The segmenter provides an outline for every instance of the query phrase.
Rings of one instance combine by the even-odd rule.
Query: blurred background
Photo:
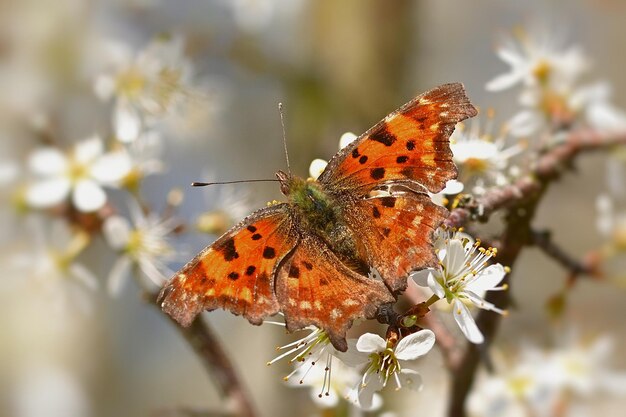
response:
[[[142,296],[169,269],[176,270],[228,226],[281,194],[275,184],[190,189],[190,181],[273,178],[274,172],[285,167],[278,103],[283,102],[292,171],[304,177],[313,158],[329,159],[337,150],[338,138],[346,131],[361,133],[416,94],[446,82],[463,82],[474,104],[495,110],[493,125],[503,124],[518,111],[517,91],[487,92],[485,84],[508,69],[495,53],[497,47],[520,28],[532,33],[538,26],[583,49],[592,63],[589,78],[610,82],[614,106],[626,108],[626,3],[617,0],[499,1],[239,0],[166,2],[162,0],[60,1],[1,1],[0,7],[0,172],[2,203],[0,236],[3,277],[0,292],[0,414],[10,416],[164,416],[181,406],[193,410],[229,410],[229,406],[175,327]],[[546,301],[564,286],[565,272],[536,250],[526,250],[514,270],[515,307],[503,322],[497,348],[508,361],[523,346],[553,347],[564,340],[590,340],[607,335],[613,339],[610,369],[626,370],[623,288],[607,282],[582,281],[572,293],[562,320],[552,325],[547,318]],[[255,326],[224,312],[204,313],[226,348],[263,416],[344,415],[318,411],[306,389],[288,387],[281,379],[290,370],[285,362],[266,367],[277,347],[295,339],[276,326]],[[608,190],[604,155],[582,157],[577,170],[554,186],[541,206],[535,225],[552,231],[554,239],[570,253],[580,257],[603,244],[605,237],[596,229],[596,197]],[[40,169],[33,168],[33,153],[53,147],[80,160],[76,145],[96,134],[107,149],[90,151],[103,165],[93,172],[107,194],[96,215],[81,206],[78,188],[72,191],[76,208],[55,207],[28,194],[37,175],[47,175],[65,162],[55,153],[39,153]],[[137,202],[157,214],[173,213],[186,230],[170,238],[157,274],[127,251],[145,279],[125,279],[116,249],[129,249],[101,231],[103,218],[114,212],[130,220]],[[423,365],[424,390],[419,394],[387,390],[384,409],[401,416],[445,414],[448,375],[435,351]],[[621,415],[626,399],[621,396],[587,398],[580,415]],[[136,67],[164,80],[149,97],[140,97],[142,79],[128,69]],[[44,263],[50,247],[57,247],[56,258],[65,274]],[[109,187],[115,176],[124,177],[123,187]],[[116,158],[127,168],[105,164]],[[54,188],[51,198],[69,192]],[[163,61],[176,71],[163,71]],[[500,228],[496,218],[488,230]],[[168,234],[176,226],[165,224]]]

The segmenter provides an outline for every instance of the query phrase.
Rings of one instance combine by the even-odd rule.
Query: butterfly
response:
[[[448,142],[456,123],[478,114],[459,82],[440,86],[418,96],[389,115],[336,154],[317,180],[303,179],[279,170],[276,175],[287,201],[255,211],[198,254],[166,284],[158,296],[162,309],[182,325],[187,327],[201,311],[221,308],[244,317],[253,324],[261,324],[265,318],[280,312],[284,315],[287,330],[292,331],[313,325],[324,330],[333,346],[340,351],[347,351],[346,333],[356,318],[374,318],[379,307],[393,302],[406,287],[409,273],[438,263],[432,247],[433,232],[447,216],[447,210],[433,203],[427,194],[441,191],[448,180],[456,178],[457,172]]]

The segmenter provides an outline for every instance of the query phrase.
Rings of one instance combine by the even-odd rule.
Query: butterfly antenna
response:
[[[190,186],[197,187],[201,187],[214,185],[235,184],[239,183],[262,182],[277,182],[280,180],[276,179],[251,179],[249,180],[238,180],[234,181],[214,182],[193,182]]]
[[[279,102],[278,107],[281,123],[283,135],[283,141],[284,149],[286,160],[288,172],[291,175],[289,159],[287,147],[285,128],[284,119],[283,108],[283,104]]]

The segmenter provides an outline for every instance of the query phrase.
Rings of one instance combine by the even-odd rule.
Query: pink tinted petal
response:
[[[80,212],[92,212],[98,210],[104,206],[107,198],[105,192],[98,184],[91,180],[80,180],[75,186],[72,197],[73,204]]]
[[[425,329],[412,334],[401,339],[398,343],[395,349],[395,354],[398,359],[407,361],[416,359],[426,354],[431,350],[435,343],[435,335],[431,330]]]
[[[463,333],[470,342],[477,344],[483,343],[484,338],[477,326],[469,310],[462,302],[457,299],[455,299],[453,303],[453,312],[454,318]]]
[[[62,202],[69,194],[71,187],[69,179],[63,177],[59,177],[34,183],[26,190],[26,200],[33,208],[42,208],[54,206]]]

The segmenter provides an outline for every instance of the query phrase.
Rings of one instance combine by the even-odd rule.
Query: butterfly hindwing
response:
[[[344,265],[324,242],[314,235],[303,235],[298,245],[285,261],[277,274],[276,289],[277,298],[285,317],[287,329],[291,331],[314,325],[325,330],[335,348],[345,352],[347,348],[345,337],[347,330],[356,318],[373,318],[377,309],[381,304],[393,302],[393,297],[382,281],[360,275]]]
[[[361,241],[366,250],[369,264],[376,268],[387,285],[395,293],[405,289],[407,278],[410,272],[436,265],[437,259],[432,247],[432,234],[445,218],[448,210],[433,203],[428,196],[407,190],[380,197],[374,197],[360,200],[348,214],[350,222],[360,231]]]
[[[222,308],[245,317],[253,324],[260,324],[264,318],[279,312],[279,307],[274,291],[274,276],[278,264],[293,248],[297,242],[297,235],[293,232],[288,204],[280,204],[259,210],[245,219],[204,250],[183,268],[177,274],[163,289],[159,297],[163,310],[184,326],[188,326],[201,311]]]
[[[338,190],[349,190],[360,195],[365,195],[376,186],[393,181],[414,181],[434,193],[444,188],[446,181],[455,178],[457,173],[449,146],[449,137],[453,131],[455,124],[477,113],[467,97],[461,83],[441,85],[417,97],[389,115],[384,119],[334,156],[319,178],[320,182]]]

